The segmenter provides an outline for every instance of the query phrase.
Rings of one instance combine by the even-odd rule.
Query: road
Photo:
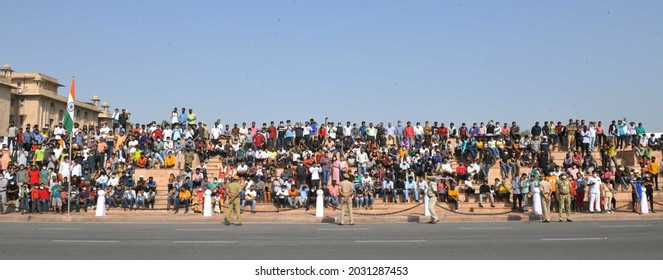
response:
[[[663,220],[627,221],[620,220],[545,224],[536,222],[470,223],[445,223],[434,225],[412,223],[394,224],[373,224],[349,226],[338,226],[330,224],[246,224],[242,226],[202,223],[198,224],[158,223],[60,223],[7,222],[0,223],[0,259],[8,260],[59,259],[124,260],[128,259],[187,260],[205,259],[220,260],[299,259],[342,260],[367,259],[390,260],[473,260],[477,259],[496,260],[523,259],[543,260],[550,259],[614,259],[625,260],[648,259],[663,259]]]

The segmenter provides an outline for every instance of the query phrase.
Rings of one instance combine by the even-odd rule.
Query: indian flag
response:
[[[70,133],[72,133],[74,124],[74,116],[75,106],[74,102],[75,98],[75,77],[72,77],[72,81],[69,95],[67,105],[67,114],[65,114],[63,122],[64,128]]]

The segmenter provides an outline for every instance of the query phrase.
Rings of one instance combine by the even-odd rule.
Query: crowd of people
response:
[[[170,173],[167,192],[167,210],[201,212],[205,189],[213,190],[216,212],[222,212],[228,196],[226,185],[236,177],[240,179],[243,190],[240,194],[242,213],[248,204],[254,213],[256,202],[273,203],[278,209],[303,207],[308,211],[314,204],[317,189],[323,189],[325,207],[337,208],[339,204],[339,182],[349,179],[354,183],[353,207],[371,209],[376,201],[387,203],[409,203],[422,201],[428,188],[436,189],[439,202],[449,202],[455,210],[459,202],[486,203],[504,202],[512,205],[514,211],[528,212],[530,204],[536,213],[541,213],[542,198],[548,209],[610,213],[615,207],[614,194],[619,191],[633,191],[634,211],[646,212],[643,204],[653,210],[653,189],[658,190],[659,163],[653,153],[661,150],[661,139],[646,133],[643,125],[623,120],[612,121],[606,128],[601,122],[571,120],[566,124],[551,122],[536,123],[529,130],[521,129],[517,123],[486,122],[460,125],[431,122],[361,123],[323,121],[319,124],[313,119],[301,122],[283,121],[278,122],[224,125],[218,119],[211,127],[199,121],[193,109],[175,108],[166,122],[131,125],[126,110],[115,110],[112,124],[74,126],[72,142],[61,123],[54,127],[42,127],[27,125],[23,128],[10,124],[7,137],[0,138],[0,195],[3,213],[7,212],[7,202],[15,202],[14,211],[24,213],[63,213],[63,206],[70,202],[77,211],[85,211],[99,199],[98,191],[104,189],[107,207],[126,210],[153,209],[157,198],[157,184],[153,178],[135,178],[136,169],[158,168]],[[616,152],[632,149],[638,158],[639,168],[620,165]],[[568,180],[570,205],[565,208],[556,184]],[[212,158],[222,163],[217,176],[209,178],[206,164]],[[553,151],[568,151],[560,166],[551,155]],[[499,165],[500,175],[491,179],[489,170]],[[584,203],[587,192],[589,208]],[[192,166],[197,158],[200,166]]]

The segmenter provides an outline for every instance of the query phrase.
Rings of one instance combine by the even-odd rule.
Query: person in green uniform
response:
[[[557,182],[556,187],[556,194],[558,198],[559,204],[559,222],[563,222],[562,213],[564,208],[566,212],[566,219],[568,222],[572,222],[571,215],[571,185],[568,179],[568,174],[561,174],[561,180]]]
[[[428,209],[430,213],[431,219],[428,223],[431,224],[436,224],[439,220],[439,219],[435,211],[436,209],[435,210],[436,203],[438,199],[438,194],[437,190],[436,185],[434,182],[430,182],[426,190],[426,193],[429,201],[428,208]]]
[[[340,183],[341,207],[341,220],[339,225],[343,225],[345,220],[345,215],[347,211],[350,221],[350,225],[354,225],[352,210],[352,204],[354,193],[354,188],[353,184],[349,175],[348,176],[344,176],[344,180]]]
[[[237,217],[237,225],[240,226],[242,225],[240,211],[240,205],[241,203],[240,198],[240,194],[242,190],[241,182],[239,182],[239,177],[236,175],[232,178],[232,182],[228,184],[227,189],[227,194],[228,212],[226,217],[224,221],[225,225],[230,225],[230,219],[234,211]]]

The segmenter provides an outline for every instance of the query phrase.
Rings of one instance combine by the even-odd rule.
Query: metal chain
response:
[[[354,214],[362,216],[383,216],[399,214],[401,213],[410,211],[422,205],[423,205],[423,203],[419,203],[409,208],[400,210],[399,211],[384,213],[366,213],[356,212],[352,214]]]
[[[513,210],[507,211],[509,212],[491,213],[474,213],[462,212],[448,208],[443,206],[438,203],[436,203],[436,206],[447,211],[462,215],[479,216],[495,216],[508,214],[514,212]]]

